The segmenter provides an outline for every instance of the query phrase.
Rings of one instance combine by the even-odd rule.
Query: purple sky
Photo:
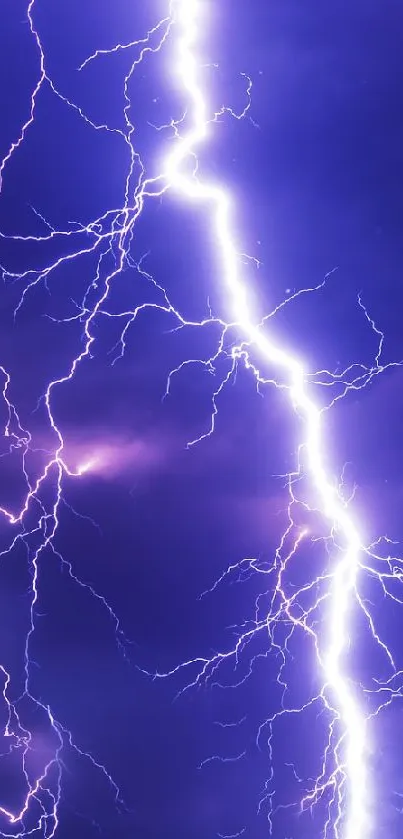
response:
[[[268,747],[256,748],[256,730],[277,707],[276,656],[267,656],[267,637],[250,649],[257,658],[251,677],[237,690],[204,687],[174,698],[196,671],[154,682],[141,671],[168,670],[191,657],[208,656],[233,644],[233,629],[251,618],[263,578],[258,573],[233,586],[230,580],[200,600],[228,566],[250,556],[269,564],[284,525],[287,497],[281,476],[293,468],[301,429],[283,394],[270,387],[259,397],[252,377],[241,369],[220,400],[215,435],[188,450],[186,444],[209,428],[212,394],[229,361],[220,359],[214,378],[201,367],[185,367],[163,400],[168,373],[185,359],[207,358],[217,344],[218,326],[178,330],[174,317],[154,310],[142,313],[127,331],[125,354],[120,358],[123,318],[98,317],[92,356],[81,363],[73,380],[54,391],[51,410],[65,440],[65,461],[70,471],[92,464],[81,478],[64,477],[57,535],[36,561],[42,510],[53,511],[57,474],[52,470],[24,519],[25,530],[0,520],[0,550],[7,551],[18,531],[22,536],[0,563],[0,661],[11,675],[10,701],[19,709],[21,723],[33,733],[27,773],[33,778],[58,746],[47,706],[80,748],[104,765],[119,787],[127,809],[114,805],[114,789],[101,771],[70,747],[65,733],[58,838],[205,839],[242,832],[245,839],[262,839],[268,835],[267,806],[257,811],[270,771]],[[234,199],[236,240],[260,265],[246,259],[244,268],[254,301],[263,313],[300,288],[316,286],[329,274],[325,287],[284,308],[270,325],[272,334],[304,359],[308,370],[340,370],[352,362],[372,364],[378,344],[357,302],[358,293],[385,336],[384,363],[403,358],[401,321],[403,125],[401,113],[403,11],[397,2],[354,3],[236,2],[206,5],[206,29],[201,48],[205,78],[213,109],[245,107],[246,72],[253,81],[251,116],[239,122],[226,115],[212,126],[210,143],[200,151],[200,173],[226,185]],[[122,85],[137,48],[99,58],[78,74],[77,68],[93,51],[140,38],[167,12],[164,3],[93,0],[63,4],[35,0],[32,12],[54,86],[94,122],[117,130],[96,131],[44,84],[38,96],[34,122],[5,169],[0,201],[0,261],[5,274],[0,301],[0,363],[11,377],[8,395],[30,437],[25,464],[33,484],[57,447],[42,398],[50,381],[65,375],[84,344],[78,308],[97,273],[99,252],[68,260],[29,291],[14,318],[23,290],[51,263],[89,245],[86,235],[48,236],[52,228],[72,231],[123,203],[128,150],[118,131],[124,130]],[[326,464],[335,482],[344,472],[347,488],[357,487],[351,510],[368,542],[383,534],[402,541],[402,370],[394,367],[364,391],[352,392],[325,417]],[[145,255],[144,267],[188,320],[207,317],[209,302],[222,317],[227,301],[220,287],[209,214],[178,199],[149,201],[134,230],[126,264],[109,296],[110,313],[129,311],[145,302],[161,304],[164,296],[134,265]],[[27,20],[27,0],[5,0],[0,27],[0,160],[19,135],[39,72],[38,54]],[[136,127],[135,142],[149,173],[155,173],[172,140],[152,127],[181,117],[187,104],[171,72],[174,40],[159,54],[149,54],[130,82],[131,115]],[[398,701],[374,728],[375,745],[369,760],[379,830],[399,837],[400,745],[401,712]],[[299,786],[286,763],[295,760],[310,776],[323,738],[323,720],[314,709],[302,723],[280,723],[274,760],[279,804],[298,798]],[[26,788],[21,766],[23,735],[18,727],[9,753],[6,700],[0,706],[5,756],[0,759],[0,807],[21,808]],[[0,505],[17,514],[27,491],[20,446],[9,454],[10,439],[1,439]],[[323,839],[324,807],[310,819],[284,809],[277,817],[275,839]],[[316,690],[317,674],[310,650],[296,641],[295,668],[287,671],[292,702]],[[374,614],[397,659],[401,656],[401,617],[369,586],[364,595],[375,600]],[[357,618],[354,671],[361,682],[385,674]],[[302,550],[295,581],[322,568],[327,556],[315,543]],[[35,628],[30,638],[29,698],[24,697],[24,651],[37,566],[39,596],[34,608]],[[98,283],[85,300],[92,307],[117,254],[116,248],[100,263]],[[25,818],[24,838],[41,816],[38,802]],[[323,523],[314,514],[309,519],[312,537],[323,536]],[[46,839],[52,834],[50,819],[34,835]],[[0,401],[0,423],[6,428],[8,404]],[[19,832],[0,819],[0,836]],[[234,678],[228,667],[221,678],[229,685]],[[39,243],[12,237],[48,237]],[[48,784],[57,790],[57,767]]]

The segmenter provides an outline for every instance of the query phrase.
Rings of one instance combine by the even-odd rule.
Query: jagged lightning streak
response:
[[[64,754],[70,748],[87,759],[107,780],[113,796],[120,803],[120,792],[104,765],[74,744],[73,736],[31,689],[31,648],[40,594],[40,564],[45,553],[57,559],[75,582],[101,603],[112,623],[119,646],[125,650],[125,637],[114,609],[92,585],[81,580],[55,544],[66,476],[80,478],[97,464],[99,454],[91,452],[74,469],[70,467],[65,436],[53,406],[55,393],[70,383],[84,362],[91,362],[99,327],[108,318],[124,322],[118,343],[112,348],[114,364],[124,355],[131,326],[143,312],[162,311],[178,329],[214,326],[220,334],[215,355],[206,359],[186,359],[168,375],[166,395],[170,393],[173,377],[188,365],[200,365],[216,376],[218,360],[227,362],[227,369],[212,397],[211,425],[188,445],[199,443],[214,432],[219,398],[241,363],[255,376],[258,390],[268,383],[285,391],[300,421],[301,433],[296,471],[288,476],[289,503],[286,527],[271,566],[267,567],[252,559],[231,566],[223,577],[256,573],[269,576],[270,589],[257,597],[255,618],[241,628],[235,647],[210,659],[199,658],[178,667],[196,665],[195,684],[216,675],[225,660],[239,660],[259,633],[267,632],[271,647],[281,661],[277,682],[282,690],[281,709],[262,723],[257,741],[269,730],[268,747],[272,757],[274,724],[282,716],[320,705],[329,718],[328,737],[318,775],[300,798],[303,811],[326,799],[326,815],[322,832],[324,839],[368,839],[371,832],[371,803],[367,758],[367,722],[401,693],[401,672],[395,669],[392,654],[377,632],[368,601],[360,592],[360,575],[373,576],[384,595],[400,603],[393,585],[403,577],[401,560],[390,557],[388,539],[365,548],[341,488],[336,487],[326,474],[322,425],[323,413],[349,392],[363,388],[391,364],[382,364],[383,336],[359,299],[360,308],[379,344],[373,366],[354,363],[341,373],[307,372],[301,362],[283,346],[272,341],[266,327],[279,310],[301,295],[324,287],[299,290],[262,319],[252,308],[233,231],[231,197],[218,185],[200,176],[197,154],[213,123],[226,114],[240,120],[250,113],[252,82],[246,74],[246,107],[238,113],[226,106],[212,113],[201,83],[197,34],[203,27],[205,8],[202,0],[172,0],[166,15],[142,39],[97,50],[80,64],[79,73],[100,58],[134,50],[135,57],[123,79],[123,129],[96,122],[60,90],[48,73],[45,53],[35,21],[35,0],[31,0],[26,14],[39,57],[39,74],[33,90],[28,117],[0,164],[0,187],[36,118],[38,99],[45,86],[91,130],[105,132],[122,143],[129,156],[122,205],[85,224],[77,223],[58,231],[35,209],[47,232],[43,236],[0,235],[2,239],[45,244],[53,240],[71,249],[43,266],[18,273],[3,266],[3,280],[24,285],[13,315],[15,319],[40,283],[47,286],[67,263],[91,255],[97,258],[97,269],[80,302],[69,300],[70,314],[52,320],[82,325],[81,346],[69,364],[47,386],[40,400],[55,443],[43,467],[33,471],[28,456],[37,451],[33,435],[23,425],[12,396],[12,377],[5,367],[1,368],[6,419],[3,436],[9,443],[9,454],[18,454],[27,492],[19,511],[3,506],[0,511],[10,526],[19,528],[4,556],[24,545],[32,577],[29,629],[26,638],[23,671],[24,688],[18,699],[9,699],[14,675],[2,666],[4,704],[7,720],[4,732],[12,751],[20,755],[25,790],[20,810],[0,806],[0,813],[9,826],[0,835],[54,837],[59,822]],[[201,321],[188,320],[171,302],[165,288],[146,271],[145,258],[135,261],[131,253],[135,225],[147,201],[172,193],[204,206],[212,215],[221,286],[226,296],[226,316],[215,317],[211,312]],[[161,53],[168,43],[173,45],[173,68],[187,101],[185,114],[156,130],[172,132],[173,149],[163,160],[159,173],[150,177],[134,143],[135,131],[130,92],[136,69],[145,58]],[[358,691],[344,662],[351,636],[350,610],[357,603],[367,619],[372,638],[385,655],[392,674],[373,689]],[[300,708],[285,707],[285,670],[289,646],[298,631],[312,643],[323,684],[320,692]],[[307,515],[316,510],[328,522],[329,534],[319,540],[325,555],[325,570],[298,588],[289,585],[288,573],[309,534],[309,528],[296,525],[295,509],[302,507]],[[110,290],[127,268],[133,270],[159,298],[117,312],[110,302]],[[27,704],[46,718],[54,751],[37,774],[28,769],[28,756],[35,748]],[[270,775],[266,788],[270,826],[276,813]],[[311,394],[319,387],[333,395],[324,409]],[[310,491],[296,493],[308,476]],[[366,695],[377,698],[373,707],[366,704]]]
[[[193,126],[182,138],[167,162],[167,169],[172,186],[186,196],[207,203],[214,208],[214,228],[223,277],[227,290],[230,315],[245,334],[245,343],[233,350],[234,360],[246,345],[255,347],[264,363],[285,371],[289,378],[288,389],[293,408],[302,414],[305,428],[299,450],[306,455],[306,465],[318,494],[320,511],[331,523],[332,529],[343,542],[342,550],[332,571],[328,595],[327,612],[323,638],[318,638],[307,623],[307,613],[296,619],[290,609],[290,602],[282,591],[281,571],[278,577],[278,584],[283,602],[282,607],[293,626],[299,625],[313,635],[319,664],[323,671],[325,683],[321,695],[324,702],[330,704],[340,718],[344,729],[336,748],[336,769],[329,782],[335,786],[338,805],[334,823],[335,836],[345,839],[366,839],[371,832],[370,810],[371,806],[367,765],[367,722],[366,717],[343,666],[343,656],[350,638],[349,613],[352,598],[356,595],[362,543],[357,529],[340,494],[326,475],[322,450],[321,410],[308,394],[308,379],[300,361],[279,345],[270,341],[251,315],[246,285],[240,275],[238,254],[231,228],[231,211],[229,198],[223,189],[197,178],[197,165],[192,179],[182,174],[181,166],[190,153],[194,155],[200,142],[205,139],[209,120],[207,103],[198,78],[197,55],[197,28],[200,24],[201,4],[198,0],[188,0],[175,4],[182,33],[178,53],[178,73],[192,103]],[[318,780],[313,792],[306,797],[306,802],[318,799],[327,783],[322,779]],[[367,318],[380,338],[376,364],[377,371],[384,338],[364,310]],[[286,561],[297,551],[300,535]],[[216,406],[215,402],[210,432],[214,430]],[[370,617],[371,628],[379,643],[383,646],[377,635]],[[331,816],[324,827],[327,835]],[[212,662],[206,660],[204,674]],[[238,647],[245,642],[245,636],[241,636]],[[248,356],[245,352],[244,359],[249,366]],[[385,646],[386,655],[393,661]],[[260,375],[254,366],[258,381]],[[356,386],[351,382],[347,388]],[[343,788],[347,784],[347,795]]]

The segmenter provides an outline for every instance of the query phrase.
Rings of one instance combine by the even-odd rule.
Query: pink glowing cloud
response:
[[[105,440],[101,435],[96,439],[86,440],[82,439],[66,442],[62,457],[68,471],[79,476],[96,475],[106,479],[112,479],[122,475],[143,473],[165,460],[165,453],[162,447],[154,442],[139,439],[131,440],[116,437],[113,441]]]

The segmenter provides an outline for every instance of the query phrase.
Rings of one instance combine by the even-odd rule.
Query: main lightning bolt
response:
[[[11,753],[19,755],[23,788],[22,804],[16,810],[0,805],[0,817],[8,823],[0,835],[24,837],[36,833],[47,839],[56,835],[62,801],[62,776],[66,753],[71,750],[88,760],[107,782],[113,798],[122,805],[119,789],[102,762],[75,744],[73,735],[32,689],[32,641],[35,634],[40,594],[40,565],[46,553],[58,561],[74,582],[100,603],[112,625],[119,647],[126,651],[126,639],[113,606],[89,583],[82,581],[56,544],[66,478],[82,478],[101,462],[100,452],[90,451],[72,468],[66,434],[54,406],[55,393],[70,384],[83,364],[91,361],[100,327],[108,319],[124,323],[118,343],[112,347],[114,365],[126,352],[130,329],[143,312],[163,312],[176,329],[199,329],[212,326],[220,333],[215,353],[209,358],[186,359],[168,374],[166,396],[170,394],[173,378],[186,366],[200,366],[217,377],[218,361],[227,368],[212,396],[211,424],[188,446],[200,443],[214,432],[220,397],[242,364],[255,378],[259,392],[267,384],[285,391],[298,419],[300,435],[295,470],[286,477],[289,497],[285,528],[271,565],[248,559],[231,566],[212,588],[228,577],[242,579],[253,572],[269,578],[269,589],[258,594],[254,618],[239,629],[235,646],[210,658],[198,658],[178,665],[171,673],[196,666],[195,685],[216,677],[225,661],[240,661],[256,638],[265,632],[280,667],[277,680],[281,695],[280,709],[263,721],[258,733],[258,743],[268,730],[268,751],[272,759],[275,724],[282,716],[302,714],[309,708],[316,708],[327,717],[327,737],[315,780],[295,777],[305,788],[298,805],[304,812],[324,801],[323,839],[369,839],[373,826],[368,757],[369,722],[401,692],[401,673],[395,667],[392,654],[376,629],[369,602],[362,593],[361,579],[372,578],[385,598],[402,603],[395,587],[403,575],[402,560],[389,556],[390,540],[384,539],[365,547],[343,490],[327,475],[323,415],[350,391],[362,389],[392,364],[382,363],[384,337],[359,298],[358,303],[377,342],[378,351],[371,367],[355,362],[339,374],[324,370],[312,373],[284,345],[270,338],[270,322],[281,309],[303,294],[321,290],[327,282],[296,292],[265,317],[252,310],[248,285],[241,270],[242,256],[234,238],[231,196],[219,185],[201,177],[197,154],[216,121],[226,115],[240,120],[250,114],[252,82],[245,74],[246,107],[238,113],[226,105],[214,112],[202,87],[198,34],[203,28],[206,11],[203,0],[172,0],[166,15],[141,39],[98,50],[84,60],[78,70],[83,73],[91,62],[121,53],[135,54],[123,79],[123,127],[114,127],[96,121],[60,90],[48,73],[46,57],[35,21],[35,0],[30,0],[27,19],[39,56],[39,72],[25,122],[0,163],[0,188],[36,117],[38,100],[45,86],[92,131],[107,133],[114,142],[121,142],[129,158],[121,205],[85,224],[77,223],[57,231],[37,210],[36,215],[47,231],[41,236],[0,233],[1,240],[56,244],[61,254],[42,266],[17,273],[2,265],[4,281],[24,286],[14,310],[15,320],[37,287],[52,283],[66,264],[93,255],[97,267],[80,301],[68,301],[68,314],[51,320],[82,325],[79,350],[38,396],[54,441],[51,449],[39,450],[34,434],[25,429],[12,394],[12,377],[4,365],[1,369],[5,414],[4,437],[9,446],[8,454],[18,461],[27,492],[18,510],[4,504],[0,510],[6,522],[16,531],[2,557],[24,546],[31,575],[29,630],[25,641],[22,690],[15,699],[11,684],[21,676],[1,666],[6,724],[3,732]],[[204,207],[211,218],[221,288],[225,295],[225,315],[215,316],[210,310],[203,320],[189,320],[172,303],[164,287],[146,269],[146,258],[133,259],[134,229],[147,201],[165,198],[171,193]],[[155,130],[170,133],[172,145],[157,174],[150,176],[134,144],[135,130],[130,92],[138,65],[173,43],[173,69],[186,100],[186,113]],[[365,618],[372,639],[385,657],[391,676],[369,688],[355,683],[346,662],[353,639],[352,611],[358,606]],[[294,637],[305,638],[314,654],[322,689],[299,707],[287,706],[286,667]],[[116,309],[110,291],[128,269],[146,285],[152,298],[132,309]],[[298,587],[289,580],[303,544],[310,540],[323,548],[322,570]],[[36,749],[36,738],[29,721],[33,710],[46,720],[51,754],[35,774],[28,759]],[[272,768],[266,787],[270,829],[279,806],[275,805]],[[309,521],[319,516],[326,525],[326,536],[310,537]],[[332,395],[324,407],[313,397],[319,389]],[[300,526],[301,511],[309,523]],[[257,656],[251,656],[250,665],[246,679]]]
[[[239,636],[236,646],[228,655],[237,655],[254,634],[267,626],[274,647],[273,626],[281,617],[287,618],[291,627],[285,646],[296,626],[312,636],[324,682],[320,697],[326,708],[334,713],[321,775],[302,802],[303,807],[313,804],[321,798],[327,788],[334,788],[324,835],[332,828],[335,836],[344,839],[367,839],[371,832],[369,779],[368,775],[367,716],[344,667],[343,658],[352,640],[349,619],[353,600],[358,601],[368,618],[373,636],[394,666],[392,656],[375,631],[372,619],[358,592],[358,576],[362,567],[360,556],[365,550],[359,533],[340,491],[332,483],[325,471],[321,422],[323,411],[309,395],[310,378],[299,360],[264,333],[262,327],[251,314],[247,286],[240,273],[240,261],[231,226],[231,202],[226,192],[215,184],[198,179],[196,165],[192,178],[183,174],[182,168],[189,155],[194,155],[200,143],[206,139],[209,122],[209,108],[198,77],[197,50],[197,34],[203,9],[199,0],[188,0],[175,4],[178,25],[183,29],[178,52],[177,72],[192,104],[192,128],[183,136],[167,162],[166,167],[172,187],[188,198],[206,203],[213,211],[216,246],[221,262],[222,281],[225,285],[230,317],[239,327],[245,339],[231,351],[234,363],[242,356],[246,365],[252,368],[259,384],[263,380],[258,368],[249,360],[249,348],[254,348],[264,365],[286,377],[286,386],[293,409],[303,418],[304,431],[299,448],[298,471],[290,479],[289,529],[283,538],[277,555],[281,557],[286,540],[294,526],[291,509],[296,500],[293,491],[293,482],[304,470],[310,477],[317,494],[317,504],[321,514],[330,522],[333,541],[341,546],[328,575],[328,590],[312,607],[296,616],[296,606],[303,589],[289,597],[283,587],[286,565],[295,554],[305,533],[300,532],[285,559],[280,559],[275,592],[281,602],[251,629]],[[346,385],[343,395],[351,388],[362,387],[379,371],[384,336],[376,327],[359,298],[359,303],[380,341],[374,367]],[[322,634],[318,635],[308,620],[324,598],[326,612]],[[215,671],[226,653],[203,662],[202,676]],[[334,752],[335,766],[329,776],[326,766],[330,749]],[[341,732],[336,743],[332,743],[336,720],[341,723]],[[212,433],[217,409],[215,401],[210,434]],[[377,576],[385,593],[384,574]],[[304,588],[309,590],[320,581],[316,580]],[[333,817],[331,805],[335,802],[337,806]],[[227,381],[228,376],[221,384],[216,397]]]

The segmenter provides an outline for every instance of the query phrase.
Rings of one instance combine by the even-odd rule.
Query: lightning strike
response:
[[[384,538],[366,547],[342,485],[336,486],[326,470],[326,442],[323,426],[324,413],[352,391],[361,390],[394,364],[382,362],[384,336],[359,297],[358,304],[378,346],[372,366],[355,362],[341,372],[307,370],[299,355],[271,336],[271,322],[282,307],[293,304],[301,294],[323,292],[330,276],[313,288],[294,291],[267,316],[261,313],[245,277],[245,267],[255,259],[244,254],[233,233],[235,212],[230,194],[217,182],[203,178],[197,155],[201,145],[207,145],[219,118],[251,119],[253,80],[244,72],[245,106],[238,112],[226,104],[214,111],[203,88],[199,44],[207,12],[202,0],[172,0],[165,16],[140,39],[96,50],[82,61],[77,70],[83,74],[94,61],[112,61],[120,52],[132,56],[122,84],[123,128],[99,123],[61,91],[50,76],[39,29],[35,22],[36,0],[30,0],[26,14],[38,57],[39,70],[24,123],[0,163],[0,189],[37,116],[37,104],[44,88],[91,131],[106,133],[129,156],[121,204],[88,223],[74,223],[58,230],[36,208],[33,215],[45,228],[43,235],[0,234],[2,240],[46,246],[51,242],[60,245],[60,255],[22,272],[2,264],[3,281],[23,289],[13,311],[15,322],[39,287],[49,288],[65,265],[93,256],[97,266],[80,301],[68,299],[68,314],[47,316],[56,324],[78,324],[82,331],[77,351],[37,398],[54,444],[39,448],[33,431],[25,429],[13,393],[13,377],[5,366],[0,368],[5,419],[3,435],[25,483],[23,503],[0,506],[0,513],[13,533],[8,548],[1,553],[2,559],[24,548],[31,575],[29,621],[22,666],[24,687],[17,699],[11,685],[19,676],[1,664],[0,671],[6,722],[2,732],[11,752],[19,757],[24,794],[18,809],[0,805],[0,836],[26,837],[35,834],[46,839],[56,836],[63,799],[63,775],[66,752],[72,751],[100,773],[114,802],[123,807],[120,790],[103,763],[76,743],[73,735],[32,688],[32,645],[39,617],[41,566],[45,557],[61,563],[75,584],[85,589],[104,609],[120,649],[124,650],[127,640],[112,604],[90,584],[82,580],[56,545],[66,482],[96,470],[100,458],[88,452],[73,470],[66,455],[70,443],[54,405],[56,394],[69,386],[83,365],[92,363],[101,326],[112,320],[123,324],[118,342],[110,349],[113,368],[125,354],[132,328],[140,317],[160,312],[173,330],[214,328],[219,334],[215,353],[207,358],[187,358],[168,374],[165,398],[170,396],[174,378],[187,367],[203,368],[217,380],[212,397],[211,424],[187,445],[205,444],[214,431],[224,390],[242,366],[254,377],[259,394],[268,386],[285,391],[301,432],[294,471],[285,477],[289,499],[286,525],[271,564],[245,558],[229,567],[210,590],[211,595],[224,580],[259,575],[269,586],[257,596],[254,617],[239,628],[235,645],[209,658],[194,658],[157,677],[165,678],[186,668],[196,668],[196,677],[185,688],[219,679],[222,666],[233,660],[236,670],[242,658],[251,655],[247,672],[230,686],[235,687],[249,677],[258,656],[250,651],[256,638],[264,636],[279,666],[276,685],[280,690],[280,708],[263,721],[256,736],[259,749],[266,736],[268,779],[260,807],[266,807],[270,832],[280,807],[292,806],[308,814],[324,803],[322,839],[371,839],[375,825],[369,768],[370,721],[403,692],[403,678],[377,628],[361,586],[363,578],[371,578],[386,599],[403,603],[394,585],[403,578],[403,560],[389,556],[390,541]],[[216,316],[208,307],[205,319],[188,320],[172,302],[163,285],[146,270],[147,255],[136,261],[133,256],[134,228],[148,201],[167,199],[172,195],[203,208],[211,221],[218,267],[217,283],[225,294],[225,315]],[[186,113],[175,115],[167,125],[154,126],[157,134],[170,133],[171,143],[157,174],[150,175],[136,147],[131,89],[138,66],[168,49],[173,56],[171,70],[186,101]],[[273,766],[275,726],[285,716],[303,715],[308,708],[326,716],[327,736],[315,779],[303,779],[293,765],[293,777],[304,790],[298,801],[287,805],[276,803]],[[357,683],[347,658],[355,637],[353,616],[358,609],[365,618],[372,640],[385,659],[391,676],[368,689]],[[294,637],[302,637],[314,655],[322,689],[297,707],[289,706],[286,670]],[[150,299],[135,307],[117,309],[112,290],[128,269],[150,289]],[[322,550],[322,570],[297,587],[290,582],[290,575],[307,543]],[[29,721],[33,711],[44,719],[51,754],[34,774],[27,759],[38,747]],[[326,535],[315,538],[309,524],[315,514],[325,522]],[[242,761],[244,750],[233,756],[209,756],[200,763]],[[331,394],[324,407],[315,397],[318,391]],[[242,824],[237,832],[217,835],[241,836],[246,829]],[[226,371],[220,379],[216,369],[224,361]],[[307,524],[299,525],[302,510]]]
[[[283,347],[270,341],[250,311],[247,285],[240,274],[239,253],[232,231],[230,198],[222,188],[198,178],[197,163],[192,178],[182,174],[181,166],[190,154],[195,156],[199,144],[206,139],[209,121],[208,105],[198,78],[197,49],[197,29],[202,4],[196,0],[175,4],[178,22],[183,32],[179,43],[177,71],[192,103],[193,126],[181,139],[166,165],[172,187],[185,196],[205,203],[213,208],[217,251],[221,259],[223,279],[226,285],[230,316],[239,326],[245,337],[243,343],[232,351],[234,359],[243,352],[246,366],[251,367],[259,383],[261,376],[255,365],[250,364],[245,346],[257,349],[262,363],[274,370],[285,371],[288,377],[287,387],[292,407],[303,416],[305,430],[300,444],[298,474],[302,474],[301,457],[306,456],[305,468],[318,492],[320,512],[329,520],[333,533],[343,544],[341,554],[335,562],[330,577],[323,637],[318,637],[308,625],[306,612],[302,618],[295,618],[282,587],[282,572],[305,534],[297,534],[294,544],[278,575],[277,591],[282,601],[277,617],[284,611],[293,627],[298,626],[313,635],[319,666],[323,672],[324,682],[321,699],[342,723],[342,733],[334,749],[336,764],[334,772],[325,780],[326,766],[311,792],[301,802],[302,808],[320,798],[328,785],[333,786],[337,807],[333,827],[335,836],[344,839],[367,839],[372,827],[370,818],[371,802],[367,769],[368,755],[368,735],[366,714],[344,667],[343,657],[351,641],[349,617],[352,599],[357,598],[357,580],[360,570],[360,555],[363,549],[362,540],[343,499],[327,476],[324,464],[321,419],[322,411],[308,394],[309,379],[301,362]],[[374,370],[364,372],[364,385],[379,370],[384,337],[368,314],[359,297],[359,303],[379,341]],[[266,619],[240,638],[234,651],[236,655],[249,637],[275,618],[269,613]],[[199,442],[213,432],[217,409],[215,400],[210,430],[191,443]],[[214,660],[204,662],[203,677],[212,663],[214,671],[221,655]],[[377,635],[370,619],[372,633],[390,659],[390,654]],[[222,381],[214,399],[220,394],[229,377]],[[331,820],[330,808],[325,830],[327,836]],[[352,382],[346,385],[346,392],[356,385]]]

